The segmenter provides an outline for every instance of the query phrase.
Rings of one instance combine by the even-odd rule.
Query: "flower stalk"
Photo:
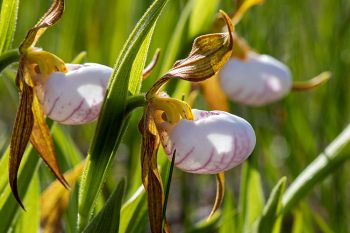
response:
[[[294,181],[288,188],[284,194],[282,202],[282,213],[286,214],[308,193],[315,185],[321,181],[327,176],[336,170],[336,169],[344,164],[344,162],[350,159],[349,153],[342,153],[344,150],[349,148],[350,144],[350,123],[342,132],[332,143],[327,146],[323,153],[322,153],[306,168],[303,171]]]

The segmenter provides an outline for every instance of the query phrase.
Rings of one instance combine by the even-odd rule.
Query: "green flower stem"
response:
[[[9,65],[15,62],[18,62],[20,57],[20,55],[18,49],[12,49],[14,50],[10,50],[4,53],[0,56],[0,72],[4,69]]]
[[[117,140],[115,148],[111,154],[115,154],[115,150],[117,149],[119,145],[123,135],[129,122],[130,117],[130,113],[137,108],[145,106],[147,102],[145,98],[145,95],[141,94],[140,95],[136,95],[128,97],[126,105],[126,108],[123,120],[121,126],[119,135],[117,138]],[[79,213],[78,226],[78,232],[82,232],[86,226],[87,226],[91,216],[89,211],[85,209],[84,209]],[[88,174],[92,165],[93,167],[91,160],[88,159],[86,163],[86,169]],[[107,164],[106,164],[102,167],[107,167],[107,171],[111,170],[110,169],[110,159]],[[104,173],[107,174],[108,172]]]
[[[130,113],[134,110],[139,107],[142,107],[146,105],[147,104],[147,100],[145,99],[145,95],[143,94],[139,94],[141,95],[136,95],[128,97],[127,101],[126,110],[126,115]]]
[[[350,123],[335,140],[307,167],[295,180],[289,187],[284,194],[282,202],[283,210],[282,210],[284,214],[289,212],[317,183],[321,181],[327,176],[338,169],[338,167],[342,166],[346,160],[350,159],[350,153],[341,153],[345,148],[349,148],[350,143]]]

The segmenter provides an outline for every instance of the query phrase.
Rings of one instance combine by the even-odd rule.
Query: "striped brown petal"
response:
[[[20,66],[17,76],[17,84],[21,90],[20,95],[20,102],[19,106],[17,110],[16,117],[11,137],[10,149],[9,164],[9,181],[12,192],[15,198],[24,210],[24,207],[22,203],[18,192],[17,183],[17,176],[19,168],[22,158],[30,137],[34,123],[34,116],[31,108],[34,97],[33,88],[23,81],[21,77],[19,77],[23,75],[23,70]]]
[[[189,81],[196,82],[202,81],[212,77],[221,69],[231,56],[233,47],[233,42],[232,33],[234,29],[231,20],[227,14],[222,11],[220,11],[228,27],[228,33],[219,33],[204,35],[195,39],[192,49],[188,57],[175,63],[172,69],[156,82],[147,94],[147,97],[150,97],[157,93],[162,86],[168,81],[173,78],[178,78]]]
[[[54,0],[50,8],[49,9],[34,27],[27,33],[26,37],[19,47],[20,52],[23,54],[29,47],[34,46],[40,37],[44,32],[47,28],[55,24],[61,17],[63,13],[64,9],[64,0]]]
[[[35,96],[33,101],[32,110],[34,117],[34,123],[31,136],[30,141],[33,146],[38,152],[38,153],[48,166],[59,181],[67,188],[70,187],[62,174],[57,161],[54,147],[53,140],[50,134],[50,131],[46,123],[44,114],[41,106],[39,102],[37,97]]]
[[[142,176],[143,183],[146,190],[148,194],[148,204],[149,218],[151,230],[152,233],[162,233],[163,214],[164,196],[163,187],[159,171],[157,165],[157,154],[160,143],[160,139],[152,116],[151,116],[149,107],[146,107],[144,116],[139,125],[142,135],[142,150],[141,154]]]

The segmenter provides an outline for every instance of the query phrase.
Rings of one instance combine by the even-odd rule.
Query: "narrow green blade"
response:
[[[18,213],[22,210],[18,204],[13,196],[9,184],[4,189],[1,194],[0,205],[0,232],[7,232],[17,219]],[[31,147],[26,150],[26,151],[23,157],[22,163],[18,174],[19,186],[19,192],[21,196],[25,198],[34,173],[36,172],[39,164],[39,158]],[[8,161],[8,156],[3,156],[2,160]],[[7,178],[7,176],[3,176]]]
[[[24,204],[26,207],[27,212],[21,212],[18,221],[13,225],[14,231],[14,233],[36,233],[39,231],[40,223],[40,182],[38,174],[36,173],[33,178],[29,186],[29,188],[27,194],[24,199]]]
[[[221,225],[219,229],[219,233],[229,233],[236,232],[236,228],[237,228],[236,224],[236,220],[235,215],[237,214],[236,211],[233,194],[231,190],[226,190],[225,193],[223,205],[223,211],[221,219],[222,224]]]
[[[98,232],[109,233],[113,233],[118,232],[120,219],[120,211],[125,190],[125,179],[122,179],[115,190],[109,198],[103,208],[92,220],[85,230],[82,232],[87,233],[93,233]]]
[[[221,215],[220,211],[218,211],[208,220],[209,219],[204,219],[196,223],[191,229],[186,232],[188,233],[208,233],[217,232],[219,225]]]
[[[103,105],[92,144],[89,153],[82,179],[81,190],[79,197],[79,220],[78,227],[80,231],[86,226],[94,206],[95,201],[110,167],[110,162],[114,157],[118,145],[127,125],[124,120],[126,103],[130,81],[140,79],[142,70],[139,66],[144,64],[147,54],[139,54],[140,50],[146,52],[145,46],[146,40],[149,47],[150,37],[155,24],[167,0],[156,0],[147,11],[135,27],[124,47],[116,63],[108,88],[105,101]],[[141,59],[137,63],[135,59]],[[135,73],[137,69],[139,74]],[[135,90],[138,89],[137,84]]]
[[[240,198],[240,203],[239,203],[241,211],[239,224],[240,228],[239,232],[248,232],[252,230],[253,223],[258,219],[262,212],[264,205],[264,197],[262,187],[260,174],[255,165],[253,160],[249,159],[243,166],[241,187]]]
[[[19,0],[3,0],[2,3],[0,17],[0,55],[4,52],[9,49],[12,42],[16,26],[16,24],[18,9]]]
[[[119,233],[129,233],[127,232],[140,233],[145,232],[145,230],[147,223],[147,209],[146,194],[144,190],[143,186],[140,186],[134,194],[123,206],[121,212],[121,217],[120,224]]]
[[[282,177],[279,181],[275,186],[272,191],[265,207],[264,208],[263,212],[257,224],[257,231],[255,232],[262,233],[267,233],[274,232],[274,229],[278,229],[280,228],[280,224],[281,218],[280,213],[282,204],[281,203],[286,184],[286,177]],[[275,231],[279,232],[278,230]]]

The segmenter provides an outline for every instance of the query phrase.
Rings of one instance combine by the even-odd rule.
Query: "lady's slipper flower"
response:
[[[278,100],[290,92],[292,85],[292,80],[291,73],[288,67],[276,59],[268,55],[262,55],[252,52],[248,52],[246,59],[242,60],[238,58],[232,57],[225,65],[219,73],[219,79],[222,89],[230,99],[236,102],[248,105],[259,106],[267,104]]]
[[[68,71],[67,73],[61,72],[54,72],[50,74],[43,85],[38,85],[36,90],[40,101],[45,111],[47,117],[62,124],[74,125],[79,124],[85,124],[97,119],[104,97],[106,88],[113,69],[103,65],[91,63],[87,63],[82,65],[76,64],[66,64]],[[40,73],[37,77],[33,78],[40,79]]]
[[[228,33],[220,33],[207,35],[199,37],[195,40],[191,52],[187,58],[176,62],[172,69],[156,82],[146,94],[147,105],[139,127],[142,134],[142,153],[141,158],[143,183],[148,195],[149,215],[151,231],[155,233],[162,232],[164,195],[162,183],[157,165],[157,152],[161,142],[170,159],[175,155],[175,165],[184,171],[203,174],[218,174],[220,186],[219,195],[213,209],[215,211],[221,203],[224,179],[221,172],[225,171],[241,163],[250,155],[255,145],[255,134],[250,124],[241,118],[222,111],[214,111],[210,112],[192,109],[186,102],[171,98],[159,89],[172,78],[177,78],[193,82],[199,82],[215,76],[231,56],[233,47],[233,40],[232,36],[233,26],[228,16],[222,12],[228,28]]]
[[[20,96],[20,103],[18,108],[14,125],[11,137],[9,163],[9,181],[12,192],[18,203],[24,208],[19,196],[17,185],[17,173],[25,150],[29,140],[38,153],[61,183],[67,188],[69,186],[61,172],[56,157],[52,139],[50,135],[49,129],[46,124],[44,112],[36,94],[34,90],[36,87],[36,82],[31,75],[33,70],[38,69],[42,75],[48,75],[55,71],[66,72],[67,70],[63,61],[53,54],[34,47],[36,43],[45,30],[56,23],[62,16],[64,8],[64,0],[55,0],[50,8],[34,27],[28,31],[26,37],[19,47],[20,57],[19,66],[16,78],[16,84],[19,90]]]
[[[262,55],[253,51],[245,41],[233,32],[234,46],[232,56],[219,73],[217,77],[202,83],[204,96],[210,107],[214,109],[228,110],[227,96],[231,100],[245,105],[256,106],[263,106],[279,100],[285,96],[291,91],[303,91],[315,88],[328,80],[331,75],[329,72],[324,72],[314,78],[307,81],[297,82],[292,82],[292,76],[288,67],[278,60],[269,55]],[[265,2],[262,0],[244,0],[238,2],[238,7],[232,18],[232,22],[235,26],[239,22],[247,10],[253,6]]]
[[[157,127],[160,134],[161,141],[170,161],[175,155],[175,166],[187,172],[202,174],[216,174],[230,169],[245,161],[254,149],[256,140],[254,131],[251,125],[245,120],[239,117],[223,111],[204,111],[192,108],[193,120],[182,119],[177,124],[172,124],[166,121],[156,122]]]

